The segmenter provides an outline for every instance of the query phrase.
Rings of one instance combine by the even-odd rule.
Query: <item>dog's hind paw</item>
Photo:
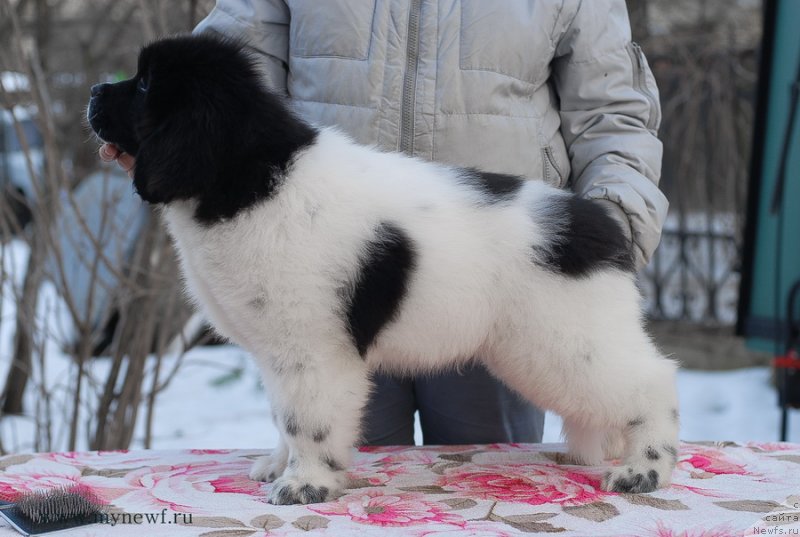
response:
[[[277,505],[284,505],[301,504],[322,503],[332,498],[333,491],[329,487],[323,486],[317,486],[294,477],[281,477],[273,482],[272,487],[268,495],[268,502]]]
[[[626,493],[648,493],[666,485],[667,481],[662,479],[659,471],[650,467],[635,468],[629,465],[624,465],[606,473],[602,483],[602,489],[609,492]]]

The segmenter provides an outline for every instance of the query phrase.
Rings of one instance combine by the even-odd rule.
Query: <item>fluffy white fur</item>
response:
[[[414,375],[457,366],[472,358],[481,360],[495,375],[538,406],[555,411],[564,418],[564,430],[573,459],[594,465],[621,454],[603,446],[623,446],[624,462],[607,473],[603,487],[611,490],[619,480],[646,482],[655,470],[659,487],[668,483],[674,463],[678,429],[674,363],[662,357],[643,329],[638,294],[633,275],[608,267],[583,278],[569,278],[531,262],[534,244],[546,252],[553,238],[552,199],[569,194],[531,180],[508,203],[480,204],[481,193],[458,180],[459,170],[357,145],[334,130],[322,129],[316,142],[297,155],[275,196],[223,223],[200,226],[193,217],[194,202],[172,202],[162,211],[179,252],[187,287],[219,333],[250,351],[259,362],[283,440],[273,454],[254,463],[251,478],[274,481],[269,500],[275,503],[323,501],[343,487],[344,471],[358,438],[361,413],[370,389],[369,372],[378,368]],[[340,288],[358,272],[361,247],[374,236],[375,227],[386,221],[397,224],[413,242],[417,263],[397,317],[381,331],[363,360],[357,352],[342,318]]]

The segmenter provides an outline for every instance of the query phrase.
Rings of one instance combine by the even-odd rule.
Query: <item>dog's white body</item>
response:
[[[206,227],[193,219],[193,201],[168,203],[162,211],[179,252],[188,289],[220,333],[249,350],[260,363],[284,441],[274,454],[257,462],[250,476],[259,479],[278,478],[270,499],[282,503],[280,495],[307,485],[332,492],[340,488],[352,446],[357,442],[361,407],[367,402],[369,371],[379,367],[409,375],[455,367],[473,358],[481,360],[494,374],[532,402],[561,414],[572,453],[584,462],[596,465],[624,444],[625,463],[611,472],[603,486],[611,487],[617,478],[656,471],[658,487],[669,482],[677,439],[675,365],[659,354],[643,329],[634,275],[611,268],[598,270],[583,278],[570,278],[539,266],[531,260],[553,241],[552,199],[569,195],[538,181],[527,181],[515,197],[503,203],[481,204],[480,193],[458,181],[459,170],[357,145],[334,130],[322,129],[316,142],[298,155],[274,196],[227,221]],[[397,316],[383,328],[362,359],[343,323],[340,290],[357,274],[362,249],[380,223],[389,221],[401,227],[413,242],[417,261]]]

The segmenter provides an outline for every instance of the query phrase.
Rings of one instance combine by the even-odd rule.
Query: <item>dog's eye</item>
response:
[[[148,88],[148,82],[146,78],[143,77],[139,79],[137,86],[137,90],[141,92],[147,92]]]

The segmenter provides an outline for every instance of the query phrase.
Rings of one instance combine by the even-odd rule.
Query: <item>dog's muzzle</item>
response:
[[[109,84],[104,83],[91,86],[91,94],[87,109],[87,121],[94,132],[102,139],[103,122],[102,109],[100,103],[103,93]]]

